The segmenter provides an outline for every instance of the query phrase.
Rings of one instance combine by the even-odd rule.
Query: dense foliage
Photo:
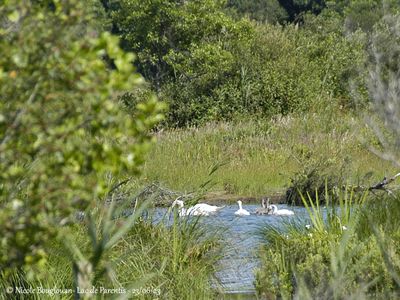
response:
[[[398,10],[398,3],[393,0],[358,0],[354,1],[338,0],[282,0],[228,0],[228,7],[233,8],[235,12],[242,16],[244,15],[260,22],[265,22],[273,24],[277,22],[281,24],[286,23],[300,23],[304,22],[304,17],[310,14],[315,15],[321,14],[324,16],[333,12],[337,13],[345,23],[347,29],[354,31],[360,28],[366,31],[370,31],[375,23],[385,14]]]
[[[34,2],[7,1],[6,5],[1,6],[0,48],[2,53],[0,60],[0,175],[0,234],[1,238],[0,268],[5,274],[19,268],[29,271],[45,265],[48,250],[47,243],[58,234],[61,227],[74,219],[72,213],[76,209],[83,210],[105,196],[109,187],[111,177],[137,173],[146,152],[153,139],[148,130],[163,118],[160,112],[162,105],[153,98],[145,101],[138,105],[134,115],[128,115],[116,98],[118,93],[135,88],[142,80],[132,66],[133,54],[123,52],[119,47],[117,38],[106,32],[99,32],[97,23],[93,23],[95,6],[77,1]]]
[[[332,17],[325,22],[323,17],[308,17],[304,27],[271,25],[258,25],[247,20],[234,18],[227,14],[224,3],[219,1],[184,1],[121,1],[107,6],[108,14],[113,24],[114,32],[121,36],[123,49],[138,53],[137,68],[151,84],[150,88],[157,92],[160,98],[169,103],[170,109],[166,122],[167,126],[182,126],[203,123],[212,120],[230,120],[248,116],[269,116],[304,110],[333,100],[346,105],[351,102],[349,94],[349,81],[364,61],[365,57],[363,50],[365,40],[359,32],[345,37],[340,17]],[[136,98],[132,95],[132,102]]]

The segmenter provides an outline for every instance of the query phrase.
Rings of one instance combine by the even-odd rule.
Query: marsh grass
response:
[[[48,263],[40,276],[28,280],[23,272],[16,272],[12,278],[13,282],[0,280],[0,288],[11,286],[21,287],[70,289],[74,290],[78,280],[80,289],[95,286],[109,289],[122,288],[127,290],[144,289],[151,292],[139,294],[101,294],[89,295],[81,294],[79,298],[114,299],[152,299],[156,298],[169,299],[211,299],[218,291],[218,284],[212,286],[211,282],[217,283],[214,274],[216,270],[216,262],[221,254],[220,229],[212,229],[201,223],[199,218],[179,218],[176,210],[167,210],[163,216],[156,218],[146,205],[141,205],[134,214],[126,218],[113,219],[113,215],[119,215],[112,206],[94,209],[87,213],[85,221],[71,225],[67,234],[50,243]],[[76,264],[83,261],[89,261],[95,266],[90,274],[76,274]],[[62,295],[30,294],[25,299],[54,299],[55,296],[62,299],[73,299],[73,294]],[[82,284],[83,279],[89,280],[86,285]],[[5,294],[2,299],[8,299]],[[148,210],[147,214],[142,213]]]
[[[394,171],[390,164],[380,161],[363,146],[363,142],[371,144],[376,142],[369,128],[365,127],[363,120],[336,109],[326,110],[330,113],[310,113],[280,117],[269,120],[250,120],[227,123],[211,123],[200,128],[172,129],[158,133],[159,142],[152,150],[144,168],[144,182],[158,181],[172,189],[184,191],[190,190],[204,182],[208,175],[210,166],[217,162],[227,162],[212,176],[215,182],[214,191],[223,191],[228,194],[251,196],[258,196],[268,194],[281,193],[291,185],[291,179],[307,175],[305,171],[315,166],[319,168],[317,175],[324,189],[324,176],[335,174],[346,182],[354,184],[369,184],[381,179],[386,174]],[[364,141],[358,139],[361,131],[365,137]]]
[[[135,228],[114,251],[115,258],[120,258],[117,269],[119,281],[124,282],[133,278],[141,278],[150,270],[154,270],[155,276],[149,281],[148,285],[155,288],[159,288],[162,292],[163,298],[172,299],[211,299],[215,292],[211,285],[212,276],[215,271],[215,264],[219,256],[218,250],[219,242],[216,234],[211,234],[201,227],[197,219],[192,220],[175,218],[169,227],[160,224],[154,225],[144,222]]]
[[[354,193],[350,188],[337,195],[340,204],[323,207],[310,197],[303,197],[309,220],[298,220],[285,224],[284,229],[265,227],[262,232],[266,243],[261,252],[262,267],[257,271],[256,280],[256,286],[259,294],[270,299],[277,297],[303,299],[398,299],[399,288],[400,260],[398,225],[400,214],[399,198],[392,196],[360,194]],[[306,228],[306,224],[311,226]]]
[[[319,232],[347,229],[348,226],[354,226],[357,224],[354,223],[356,219],[352,217],[353,211],[358,209],[365,201],[368,195],[367,191],[357,193],[350,187],[346,186],[344,190],[336,188],[334,191],[330,191],[326,181],[324,200],[324,205],[322,208],[319,198],[318,192],[315,192],[311,197],[309,193],[306,197],[301,195],[302,202],[307,211],[313,229]]]

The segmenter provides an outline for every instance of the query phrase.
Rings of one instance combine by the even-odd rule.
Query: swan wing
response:
[[[243,216],[247,215],[251,215],[250,214],[247,210],[243,209],[240,209],[233,214]]]
[[[204,212],[209,213],[216,212],[224,207],[221,207],[210,205],[203,203],[199,203],[194,206],[195,209]]]
[[[281,215],[294,215],[294,212],[290,210],[286,209],[281,209],[277,211],[276,214]]]
[[[203,211],[213,211],[213,206],[206,204],[202,203],[198,203],[200,204],[196,204],[194,207],[198,210]]]
[[[186,215],[195,216],[209,216],[210,214],[211,213],[201,209],[201,207],[197,207],[195,204],[195,206],[188,208],[187,211]]]
[[[198,215],[198,211],[195,206],[193,207],[189,207],[187,210],[186,215]]]

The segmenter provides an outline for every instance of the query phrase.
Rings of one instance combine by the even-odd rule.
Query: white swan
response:
[[[238,210],[233,214],[240,216],[247,216],[251,214],[246,210],[242,208],[242,201],[238,200],[240,201],[237,201],[237,202],[239,206],[239,210]]]
[[[178,215],[181,217],[186,216],[187,214],[186,208],[184,208],[184,204],[182,200],[180,200],[176,199],[172,204],[171,208],[174,208],[177,204],[179,207]]]
[[[220,207],[206,204],[202,203],[197,204],[192,207],[189,207],[187,210],[184,206],[184,202],[181,200],[176,199],[172,204],[172,208],[173,207],[178,204],[179,208],[179,216],[208,216],[217,212],[221,209],[225,207],[224,206]]]
[[[294,212],[290,210],[286,209],[278,209],[276,205],[270,205],[270,207],[272,210],[272,214],[275,215],[280,215],[282,216],[287,215],[285,216],[290,215],[294,215]]]

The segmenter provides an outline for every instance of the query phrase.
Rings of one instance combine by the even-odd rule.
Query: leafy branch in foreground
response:
[[[133,54],[124,52],[119,48],[118,39],[106,32],[100,34],[94,20],[94,5],[78,1],[65,1],[44,5],[33,2],[10,0],[0,7],[0,41],[0,93],[0,182],[0,268],[5,278],[17,269],[27,273],[28,277],[34,276],[36,270],[43,270],[48,254],[48,244],[51,239],[61,234],[60,227],[67,223],[76,209],[85,210],[107,194],[109,175],[119,176],[125,173],[136,174],[153,139],[148,131],[163,118],[164,105],[152,98],[138,104],[133,115],[128,115],[116,99],[119,94],[137,87],[143,80],[135,71],[132,64]]]

